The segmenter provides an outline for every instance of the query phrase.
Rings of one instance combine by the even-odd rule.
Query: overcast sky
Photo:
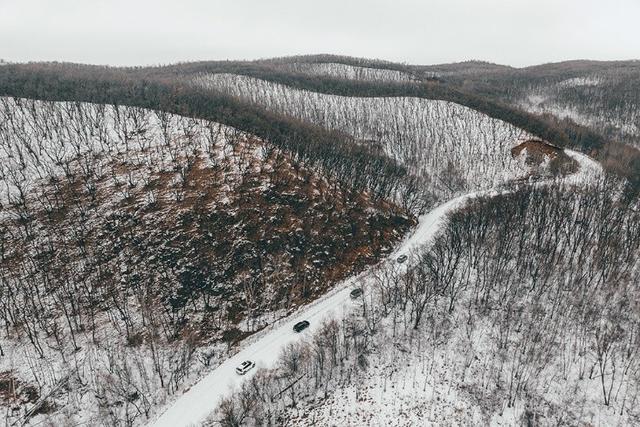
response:
[[[119,65],[165,64],[181,61],[211,59],[250,59],[310,53],[330,53],[379,58],[416,64],[429,64],[478,59],[517,66],[521,66],[572,59],[640,59],[640,0],[254,0],[0,0],[0,58],[13,62],[50,60]]]

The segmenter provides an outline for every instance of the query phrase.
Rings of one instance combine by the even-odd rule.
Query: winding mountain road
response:
[[[237,375],[234,368],[246,360],[254,361],[257,368],[275,366],[281,351],[286,345],[312,333],[324,319],[332,317],[340,318],[346,309],[352,302],[350,295],[355,283],[362,283],[370,278],[369,270],[346,280],[319,299],[267,328],[267,332],[260,338],[224,362],[185,392],[156,419],[149,424],[158,427],[172,427],[200,425],[217,407],[221,400],[256,372],[255,368],[244,376]],[[468,194],[452,199],[419,218],[418,226],[399,246],[391,256],[392,260],[427,243],[436,235],[447,215],[464,205],[469,199],[482,195],[497,195],[499,191],[489,190]],[[575,184],[593,179],[602,173],[602,167],[588,156],[568,150],[564,151],[578,162],[580,167],[576,173],[564,178],[568,183]],[[299,334],[293,331],[292,326],[300,320],[308,320],[311,326]],[[405,263],[400,268],[407,268]]]

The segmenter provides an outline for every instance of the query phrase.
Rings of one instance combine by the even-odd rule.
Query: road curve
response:
[[[351,301],[349,294],[354,284],[367,279],[370,274],[366,271],[340,283],[332,290],[317,300],[267,328],[267,332],[260,338],[224,362],[185,392],[156,419],[149,424],[158,427],[175,427],[200,425],[217,407],[221,400],[254,374],[255,368],[244,376],[240,376],[235,373],[235,367],[247,360],[255,361],[257,367],[274,367],[282,349],[288,344],[312,333],[325,318],[332,317],[339,318]],[[498,195],[497,191],[489,190],[467,194],[453,199],[441,205],[419,218],[417,227],[399,246],[390,257],[394,259],[401,254],[407,253],[429,242],[436,234],[447,215],[465,204],[467,200],[482,195]],[[581,165],[578,172],[563,179],[571,183],[583,182],[603,173],[601,166],[587,156],[566,149],[565,151]],[[294,332],[291,327],[300,320],[308,320],[311,326],[300,334]]]

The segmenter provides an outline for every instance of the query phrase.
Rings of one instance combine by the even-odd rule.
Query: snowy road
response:
[[[244,376],[240,376],[235,373],[235,367],[247,360],[255,361],[257,368],[274,366],[282,349],[289,343],[298,340],[302,336],[309,334],[328,317],[340,317],[347,305],[351,304],[350,294],[353,284],[367,279],[369,273],[366,272],[346,280],[318,300],[300,309],[295,313],[269,327],[268,333],[227,360],[184,393],[151,424],[157,427],[173,427],[199,425],[218,405],[222,398],[228,395],[245,380],[255,374],[256,368]],[[419,218],[419,222],[414,232],[403,241],[391,256],[392,260],[401,254],[408,253],[431,240],[440,227],[447,214],[459,208],[468,200],[479,195],[498,195],[497,191],[488,190],[465,195],[451,200]],[[580,168],[578,172],[564,179],[570,182],[584,182],[602,174],[601,165],[586,156],[566,149],[567,154],[579,162]],[[295,323],[307,319],[311,326],[299,335],[291,329]]]
[[[346,280],[318,300],[302,308],[283,321],[279,321],[260,339],[224,362],[178,398],[152,425],[159,427],[172,427],[198,425],[217,407],[219,402],[244,380],[251,377],[256,370],[254,369],[244,376],[240,376],[235,373],[235,367],[247,360],[255,361],[257,368],[274,366],[282,349],[289,343],[300,339],[301,335],[310,334],[327,317],[340,317],[346,305],[351,304],[350,293],[354,283],[367,279],[367,271],[359,275]],[[454,210],[476,194],[473,193],[456,198],[438,207],[427,214],[420,217],[418,225],[412,234],[402,242],[397,250],[391,256],[393,260],[402,253],[407,253],[427,242],[434,236],[446,214]],[[307,319],[311,326],[299,335],[291,329],[295,323]]]

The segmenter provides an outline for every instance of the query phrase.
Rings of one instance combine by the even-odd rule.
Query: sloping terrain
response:
[[[453,64],[449,67],[439,66],[417,67],[426,72],[436,72],[442,79],[464,90],[508,103],[517,108],[522,108],[534,113],[550,115],[570,132],[585,133],[585,128],[591,132],[589,145],[596,141],[599,134],[607,140],[604,147],[601,142],[593,145],[602,160],[610,157],[625,165],[618,171],[638,167],[632,164],[624,164],[631,152],[615,144],[619,142],[639,147],[640,141],[639,111],[640,87],[640,61],[568,61],[516,69],[508,67],[481,67],[473,63]],[[571,122],[582,125],[583,130],[572,126]],[[608,147],[612,152],[606,153]]]
[[[635,86],[640,76],[640,69],[631,75],[621,71],[620,74],[613,72],[594,72],[575,77],[567,78],[559,81],[549,80],[533,83],[523,89],[518,101],[523,108],[534,112],[552,114],[562,118],[568,118],[580,124],[602,131],[606,135],[637,146],[640,145],[640,88]]]
[[[105,425],[142,423],[164,399],[235,350],[235,344],[291,310],[327,291],[334,283],[386,255],[414,222],[394,207],[343,187],[296,164],[287,154],[253,136],[219,124],[139,108],[80,103],[57,103],[0,97],[0,173],[2,188],[0,195],[0,317],[3,331],[0,343],[1,387],[0,406],[12,422],[48,420],[56,425],[83,421]]]
[[[391,261],[375,268],[367,278],[356,283],[365,292],[346,313],[330,317],[313,331],[313,335],[284,346],[279,359],[244,382],[237,393],[222,402],[211,420],[222,423],[308,425],[594,425],[635,425],[640,419],[636,404],[640,390],[638,342],[638,273],[638,195],[628,197],[617,183],[591,173],[600,168],[588,159],[579,156],[582,172],[567,179],[567,185],[547,184],[525,187],[513,193],[475,195],[466,199],[462,209],[448,209],[448,218],[430,244],[417,249],[403,266]]]
[[[163,426],[198,422],[218,406],[209,421],[225,425],[350,424],[632,424],[638,422],[637,294],[638,202],[633,179],[634,152],[622,150],[605,163],[607,177],[598,163],[565,147],[578,147],[598,156],[615,144],[600,134],[601,123],[591,122],[591,130],[559,119],[528,114],[514,107],[533,75],[556,74],[548,80],[564,91],[601,85],[576,71],[517,70],[480,62],[423,67],[344,57],[316,56],[254,61],[210,62],[130,69],[54,64],[10,65],[0,72],[0,93],[67,102],[0,98],[0,327],[0,402],[10,423],[136,425],[153,421]],[[239,378],[232,369],[247,358],[264,368]],[[299,336],[290,325],[304,317],[312,326]],[[365,291],[357,300],[348,295],[354,286]],[[394,261],[402,254],[410,257],[404,264]]]
[[[262,61],[249,65],[226,67],[211,63],[202,65],[199,70],[186,68],[190,75],[200,72],[241,74],[308,90],[330,94],[353,96],[407,96],[455,102],[519,127],[559,147],[575,149],[591,154],[609,170],[630,180],[637,186],[640,167],[640,152],[637,148],[636,121],[639,73],[638,61],[573,61],[529,67],[519,69],[478,61],[426,66],[418,66],[330,55],[315,55]],[[400,72],[415,78],[416,82],[380,81],[370,84],[365,81],[349,81],[333,73],[333,77],[319,76],[312,79],[285,72],[293,64],[303,64],[305,69],[334,68],[333,63],[343,67],[357,67],[378,68],[382,73]]]
[[[246,387],[254,372],[249,373],[241,377],[235,373],[235,367],[240,365],[244,360],[252,360],[261,369],[272,369],[280,363],[280,355],[289,346],[294,345],[301,340],[306,340],[322,328],[323,322],[340,319],[351,310],[356,302],[350,297],[350,292],[357,287],[372,281],[375,277],[369,269],[360,274],[349,278],[313,303],[299,309],[283,321],[268,327],[264,335],[257,336],[255,341],[248,343],[247,347],[221,365],[188,390],[173,403],[152,424],[157,427],[176,427],[182,425],[186,426],[205,422],[209,415],[212,421],[219,419],[213,412],[217,406],[223,404],[228,394],[242,387]],[[454,211],[464,204],[470,196],[466,195],[448,202],[420,217],[418,226],[397,248],[389,258],[394,260],[400,255],[409,253],[426,244],[439,232],[447,214]],[[301,334],[294,333],[291,326],[301,320],[311,321],[310,327]]]
[[[530,169],[510,153],[511,147],[533,137],[523,130],[470,109],[453,103],[415,98],[379,97],[371,98],[346,97],[316,93],[292,88],[244,76],[225,74],[196,76],[194,84],[224,92],[272,110],[334,130],[344,131],[366,144],[378,146],[389,156],[405,166],[421,180],[414,191],[427,193],[422,197],[423,203],[416,206],[419,212],[430,205],[425,200],[433,199],[441,201],[446,200],[454,195],[475,190],[495,187],[528,174]]]
[[[557,146],[590,153],[603,163],[608,170],[631,177],[640,157],[637,151],[608,140],[600,132],[558,118],[527,113],[512,102],[509,96],[520,83],[528,81],[525,75],[509,75],[510,68],[475,62],[439,67],[424,67],[355,58],[324,55],[253,61],[211,61],[129,69],[52,63],[13,64],[0,70],[0,93],[15,96],[27,96],[57,100],[74,100],[104,103],[120,103],[158,109],[220,122],[255,134],[289,150],[317,160],[316,155],[322,152],[321,159],[334,154],[352,160],[359,157],[340,149],[340,135],[328,135],[276,114],[266,112],[255,106],[233,100],[217,91],[202,92],[196,87],[184,86],[197,76],[215,74],[229,74],[245,76],[293,88],[330,95],[354,97],[407,97],[452,102],[514,126]],[[339,78],[332,72],[311,76],[302,72],[287,71],[291,66],[324,67],[332,70],[336,67],[379,69],[383,75],[391,71],[414,76],[417,81],[373,81]],[[446,78],[432,78],[433,70],[442,68],[449,70]],[[331,158],[323,161],[323,167],[333,169],[337,159]],[[464,78],[466,69],[474,70],[468,78]],[[331,145],[331,150],[323,150],[319,147]],[[388,176],[394,175],[393,166],[391,165]],[[301,136],[308,141],[300,141]]]
[[[637,282],[637,195],[622,181],[603,182],[599,165],[575,153],[570,153],[525,135],[507,145],[514,159],[524,155],[524,164],[537,165],[571,157],[579,161],[582,172],[557,185],[523,187],[512,193],[481,198],[453,216],[434,243],[417,251],[408,270],[390,263],[373,273],[375,277],[357,283],[366,290],[359,308],[344,316],[331,317],[303,342],[292,339],[285,343],[279,360],[269,359],[270,369],[261,371],[243,383],[236,395],[222,402],[210,421],[223,423],[315,425],[319,424],[394,425],[472,423],[501,425],[575,423],[633,424],[639,417],[634,404],[638,396],[637,360],[636,308],[618,317],[619,304],[637,299],[633,283]],[[392,151],[408,144],[400,135],[422,136],[421,132],[408,132],[393,122],[359,107],[358,102],[369,102],[378,98],[342,98],[289,88],[247,77],[222,74],[197,76],[196,82],[295,117],[348,132],[364,144],[380,142],[383,150],[418,175],[425,158],[412,162]],[[475,126],[474,120],[462,120],[467,123],[450,126],[458,131]],[[431,130],[443,134],[441,122],[431,120]],[[406,121],[407,103],[396,114]],[[482,182],[488,189],[500,185],[498,181]],[[414,150],[437,159],[427,148]],[[381,123],[377,133],[371,130],[376,119]],[[370,111],[385,111],[381,103]],[[396,131],[394,141],[384,133]],[[478,132],[467,141],[477,141]]]
[[[399,82],[409,82],[418,80],[415,77],[408,73],[400,71],[374,68],[357,66],[338,63],[319,63],[297,62],[289,62],[281,64],[280,68],[289,72],[299,73],[311,76],[322,76],[343,79],[361,81],[373,81],[384,82],[388,81]]]

